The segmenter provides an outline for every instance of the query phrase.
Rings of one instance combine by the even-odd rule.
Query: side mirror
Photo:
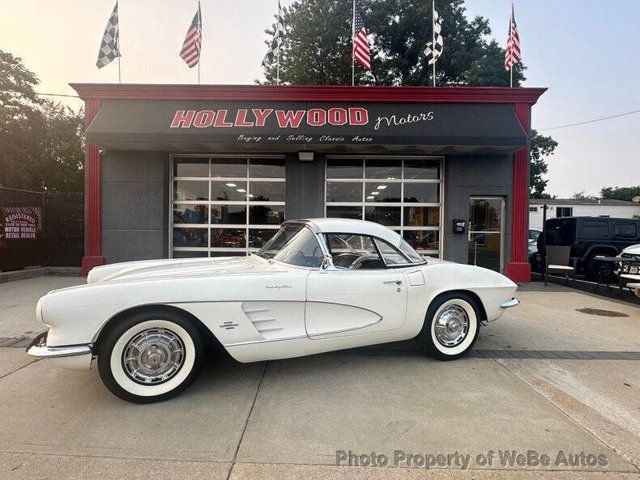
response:
[[[323,257],[321,264],[321,269],[323,270],[327,270],[333,267],[333,260],[331,255],[326,253]]]

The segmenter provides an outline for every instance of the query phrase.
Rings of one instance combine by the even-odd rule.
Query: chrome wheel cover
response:
[[[176,375],[183,366],[185,359],[185,347],[180,337],[170,330],[162,328],[150,328],[142,331],[135,335],[126,345],[123,351],[122,358],[123,370],[131,380],[143,385],[156,385],[167,381]]]
[[[460,345],[466,337],[469,331],[469,317],[465,309],[458,305],[448,305],[439,312],[435,320],[434,329],[437,341],[444,346],[450,348]]]

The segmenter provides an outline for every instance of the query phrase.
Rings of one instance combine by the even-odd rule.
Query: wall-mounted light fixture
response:
[[[298,157],[300,162],[313,162],[314,160],[314,152],[312,151],[299,151],[298,153]]]

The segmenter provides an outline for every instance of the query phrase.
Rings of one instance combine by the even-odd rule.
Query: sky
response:
[[[575,193],[598,194],[603,186],[640,185],[640,114],[572,128],[549,130],[544,129],[640,109],[640,43],[637,38],[637,20],[640,16],[640,0],[515,0],[515,8],[527,78],[524,86],[550,88],[533,108],[532,125],[544,134],[552,135],[559,145],[549,163],[547,192],[564,198]],[[68,82],[118,82],[116,63],[99,70],[94,67],[100,40],[115,0],[0,0],[0,48],[22,58],[27,67],[36,73],[41,81],[37,91],[45,93],[74,94]],[[121,0],[119,4],[123,83],[197,83],[197,73],[186,66],[178,54],[187,29],[195,12],[196,0]],[[203,42],[201,73],[202,83],[221,84],[249,84],[262,77],[260,65],[266,50],[264,29],[270,25],[276,8],[276,0],[202,0]],[[481,15],[489,19],[493,36],[504,46],[508,29],[510,2],[503,0],[466,0],[469,16]],[[60,99],[75,107],[80,105],[76,99]],[[285,7],[293,0],[281,0]],[[373,32],[376,25],[366,25]],[[444,50],[446,56],[446,32]]]

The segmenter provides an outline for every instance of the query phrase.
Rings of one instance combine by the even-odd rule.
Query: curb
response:
[[[41,268],[34,268],[8,272],[0,272],[0,283],[2,283],[39,277],[51,275],[70,276],[81,276],[81,267],[43,267]]]

